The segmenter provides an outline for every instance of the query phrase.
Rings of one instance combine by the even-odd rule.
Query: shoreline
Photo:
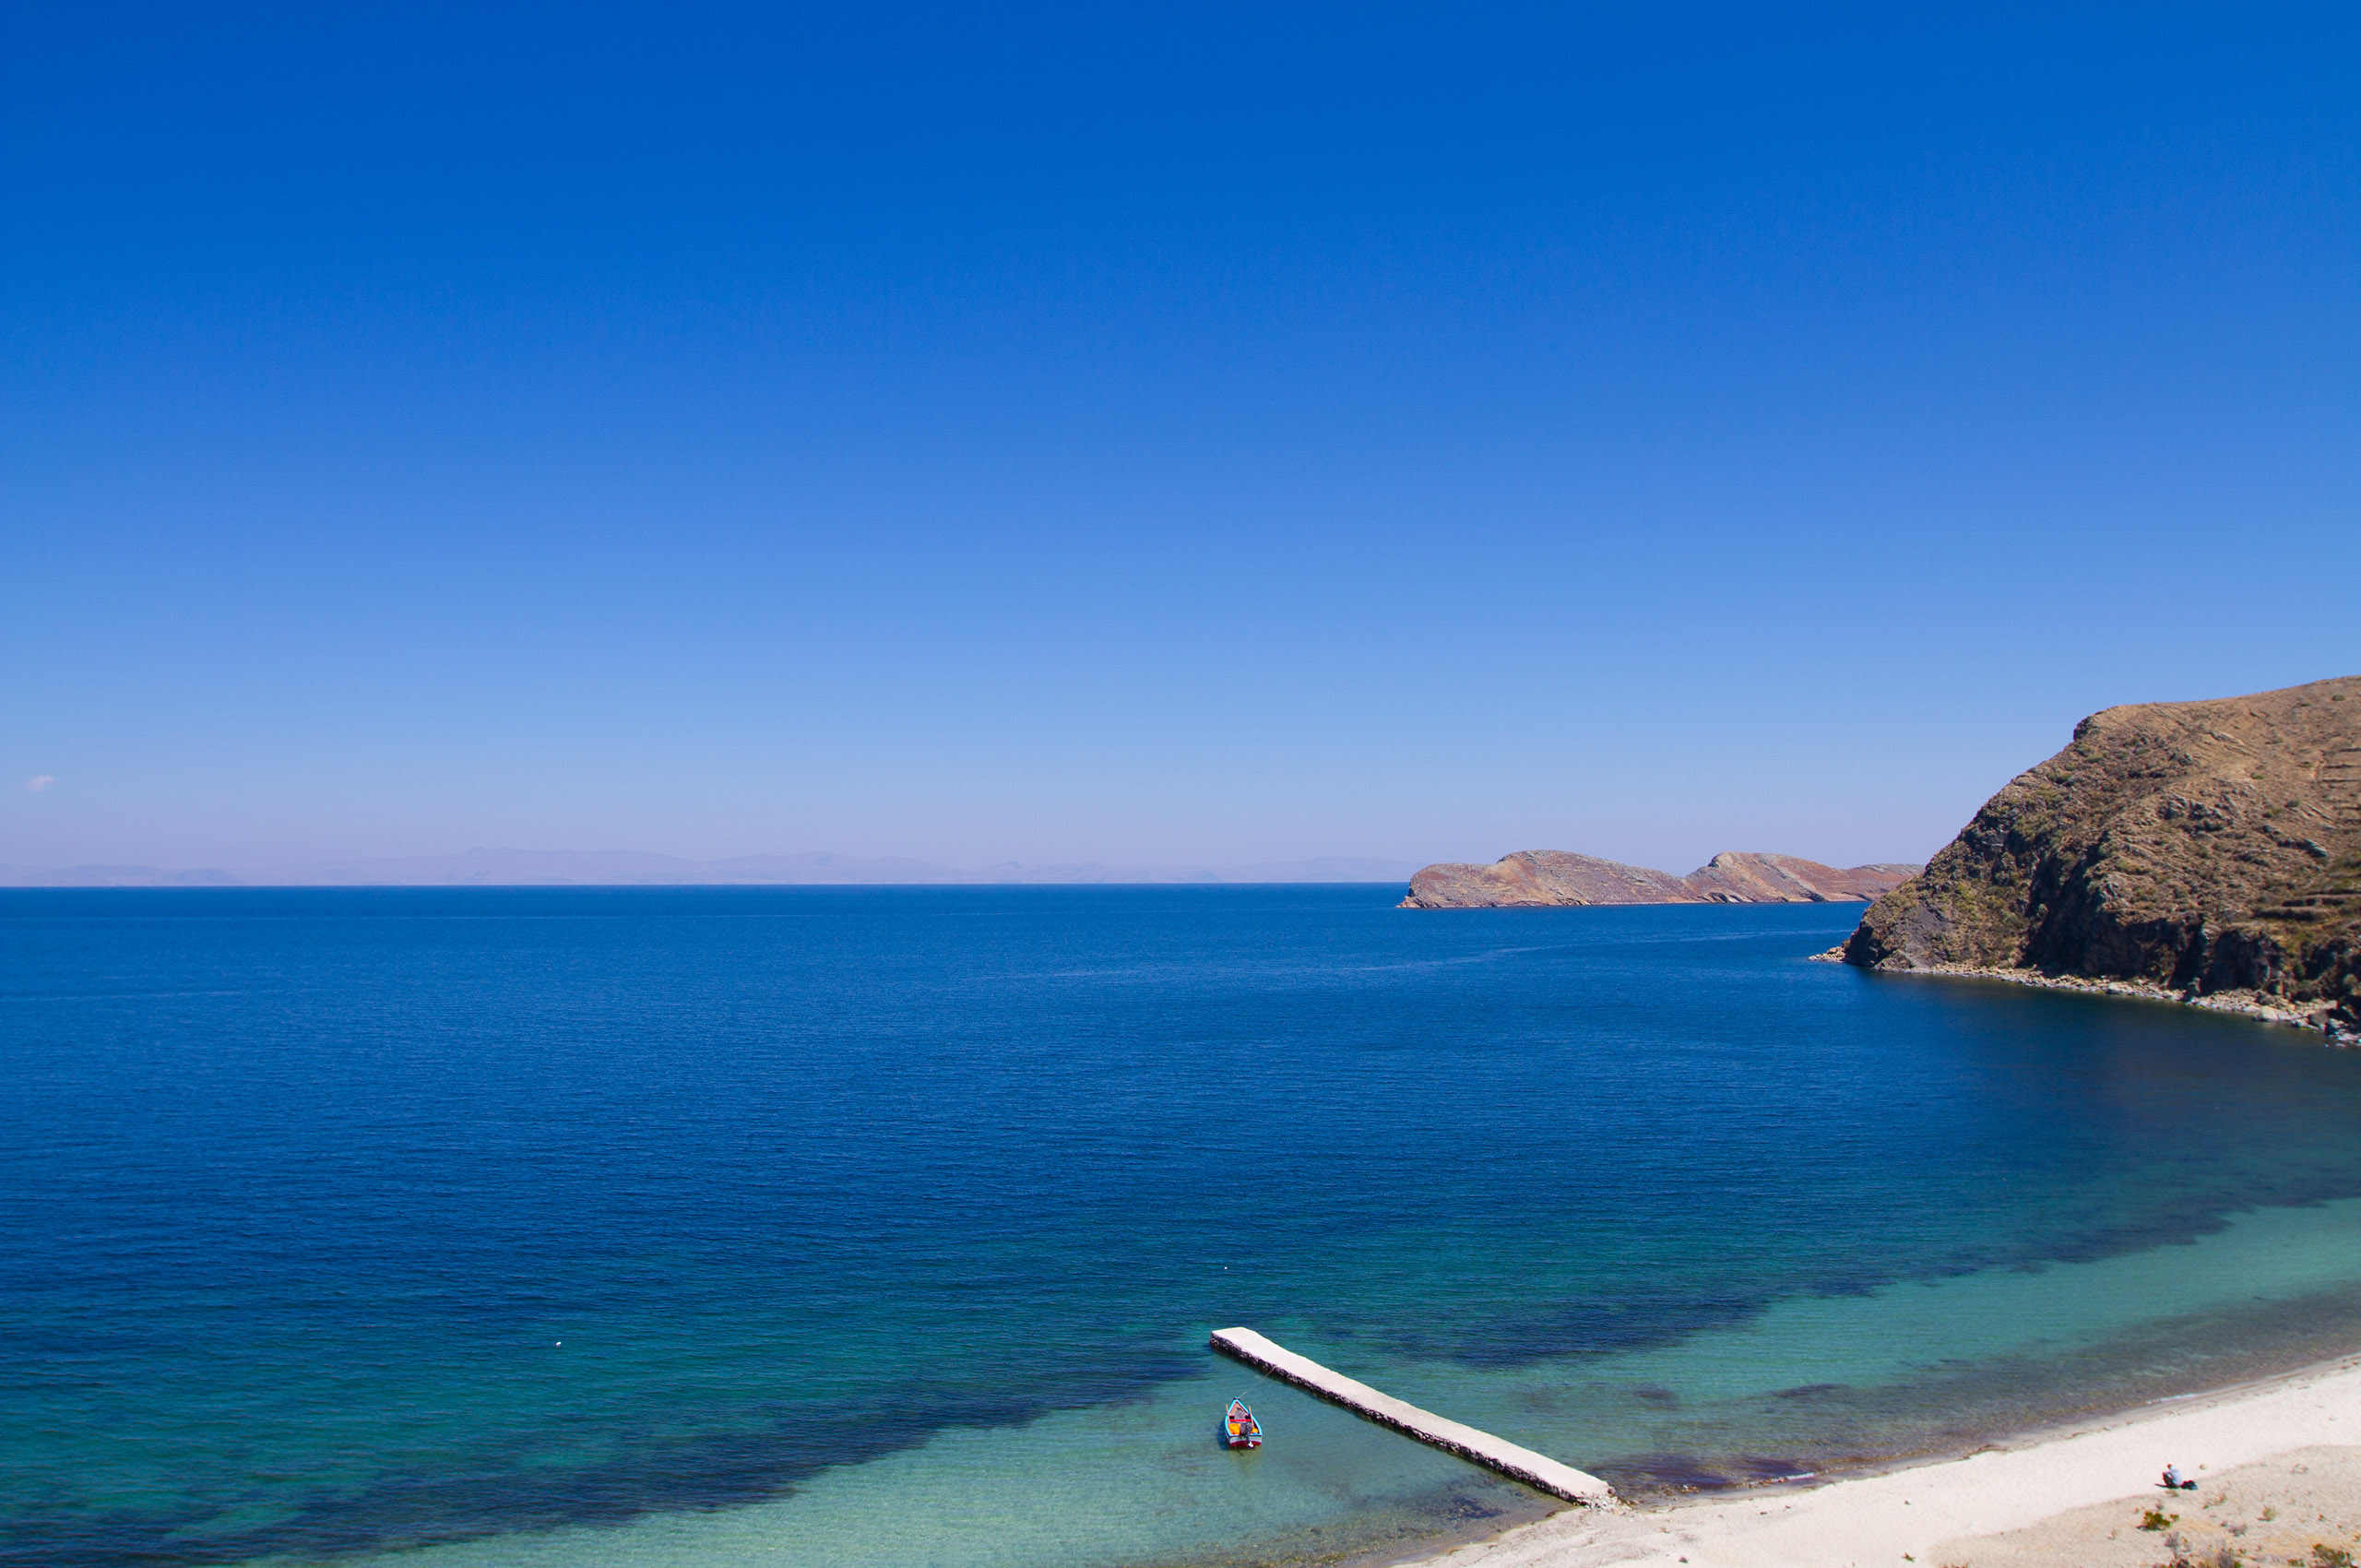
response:
[[[2235,990],[2203,993],[2177,991],[2153,981],[2046,974],[2041,971],[1978,966],[1947,964],[1868,971],[1872,973],[1989,980],[2020,986],[2179,1005],[2236,1016],[2263,1023],[2320,1031],[2332,1047],[2361,1046],[2361,1036],[2344,1028],[2332,1017],[2335,1004],[2326,1002],[2299,1006],[2260,992]],[[1845,964],[1845,943],[1809,956],[1808,962]]]
[[[2266,1378],[2158,1400],[2123,1411],[2036,1428],[1963,1456],[1849,1471],[1833,1479],[1745,1488],[1660,1503],[1566,1509],[1483,1538],[1368,1562],[1452,1568],[1605,1568],[1605,1564],[1650,1563],[1693,1568],[1821,1567],[1915,1562],[1925,1568],[1952,1568],[1996,1554],[2013,1562],[2080,1562],[2103,1545],[2153,1562],[2171,1553],[2161,1534],[2139,1532],[2139,1509],[2159,1503],[2188,1518],[2188,1534],[2213,1528],[2254,1561],[2244,1536],[2270,1509],[2251,1501],[2280,1478],[2258,1468],[2308,1449],[2331,1452],[2322,1478],[2351,1458],[2337,1520],[2287,1521],[2308,1536],[2352,1545],[2361,1516],[2361,1350]],[[2166,1461],[2177,1462],[2201,1488],[2166,1499],[2154,1479]]]

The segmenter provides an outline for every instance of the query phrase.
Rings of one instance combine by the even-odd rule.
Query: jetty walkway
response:
[[[1212,1347],[1269,1375],[1303,1389],[1371,1420],[1565,1501],[1595,1506],[1612,1505],[1617,1500],[1605,1481],[1519,1445],[1408,1404],[1288,1350],[1249,1328],[1230,1327],[1212,1333]]]

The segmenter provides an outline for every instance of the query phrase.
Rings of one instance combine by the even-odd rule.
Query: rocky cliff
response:
[[[1417,872],[1400,907],[1425,909],[1696,903],[1763,903],[1869,900],[1892,890],[1919,869],[1905,865],[1871,865],[1842,870],[1796,857],[1748,852],[1722,852],[1687,878],[1567,851],[1518,851],[1490,864],[1442,863]]]
[[[1846,962],[1882,969],[1970,968],[2137,982],[2191,1000],[2233,992],[2294,1005],[2324,1024],[2355,1027],[2361,985],[2361,676],[2227,700],[2116,707],[2083,720],[2065,750],[2008,784],[1917,878],[1878,900],[1841,951]]]

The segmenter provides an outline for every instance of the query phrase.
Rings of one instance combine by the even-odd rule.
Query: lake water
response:
[[[2278,1370],[2361,1339],[2361,1059],[2304,1034],[2169,1007],[1804,963],[1849,930],[1858,907],[1399,912],[1395,887],[1229,888],[0,891],[0,1563],[59,1567],[329,1562],[439,1568],[828,1564],[1014,1568],[1327,1560],[1519,1518],[1534,1496],[1251,1374],[1204,1348],[1209,1329],[1241,1323],[1404,1396],[1640,1490],[1726,1484],[1973,1445],[1996,1432]],[[1247,1392],[1270,1436],[1252,1455],[1216,1445],[1221,1406]]]

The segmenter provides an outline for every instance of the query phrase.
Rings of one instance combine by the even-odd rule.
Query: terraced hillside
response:
[[[2003,788],[1919,876],[1877,901],[1843,950],[1846,962],[1885,969],[1981,968],[2149,982],[2192,997],[2240,991],[2310,1006],[2349,1028],[2361,1024],[2361,677],[2346,677],[2236,699],[2111,707],[2082,721],[2067,748]]]

